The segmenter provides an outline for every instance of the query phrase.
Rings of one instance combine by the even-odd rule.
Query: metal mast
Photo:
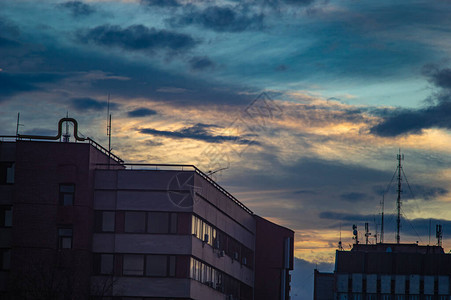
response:
[[[400,149],[399,150],[399,154],[397,155],[398,165],[398,185],[397,194],[398,192],[397,201],[397,228],[396,241],[398,245],[400,242],[401,213],[401,203],[402,183],[402,165],[401,161],[404,159],[404,155],[402,155]]]

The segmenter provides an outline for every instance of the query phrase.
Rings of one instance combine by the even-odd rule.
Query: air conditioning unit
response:
[[[204,243],[208,243],[209,241],[209,236],[210,235],[206,234],[204,236]]]

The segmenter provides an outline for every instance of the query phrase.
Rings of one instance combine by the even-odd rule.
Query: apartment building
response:
[[[58,135],[54,137],[30,136],[3,137],[0,143],[0,293],[4,299],[93,299],[135,300],[190,299],[240,299],[244,300],[289,299],[290,281],[289,271],[293,269],[293,231],[275,224],[256,215],[247,207],[196,167],[184,165],[127,164],[92,140],[78,137],[75,130],[75,142],[60,142],[62,122],[77,122],[67,118],[61,121]]]
[[[320,300],[412,300],[451,300],[450,282],[451,278],[451,254],[444,253],[442,246],[426,246],[415,244],[377,243],[379,244],[354,244],[351,251],[336,251],[335,273],[322,273],[315,270],[314,300]]]

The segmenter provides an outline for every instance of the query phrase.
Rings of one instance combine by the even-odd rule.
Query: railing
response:
[[[121,164],[125,163],[124,162],[122,159],[115,155],[105,148],[90,138],[88,138],[90,137],[86,138],[92,146],[96,147],[95,148],[103,153],[113,159],[117,162]]]
[[[180,171],[184,172],[193,171],[203,178],[231,200],[240,207],[248,213],[253,215],[253,212],[241,202],[223,188],[207,175],[195,166],[194,165],[174,164],[157,164],[135,163],[125,163],[122,165],[127,168],[128,166],[130,170],[134,170],[135,166],[139,168],[136,170],[144,170],[142,169],[151,170]],[[108,168],[108,164],[96,164],[100,167]]]
[[[81,141],[79,139],[79,142],[88,141],[88,143],[104,154],[116,161],[118,163],[123,165],[124,161],[116,155],[112,153],[89,137],[88,137]],[[33,136],[29,135],[25,136],[19,136],[21,135],[17,136],[0,136],[0,141],[7,141],[28,140],[30,141],[35,140],[47,140],[40,136]],[[54,139],[50,140],[47,141],[54,141]]]

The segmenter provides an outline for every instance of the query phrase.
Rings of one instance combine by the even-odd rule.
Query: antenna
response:
[[[20,112],[18,112],[17,117],[16,133],[16,137],[20,136],[19,135],[19,127],[24,125],[20,124]]]
[[[397,228],[396,241],[398,245],[400,242],[400,237],[401,217],[401,206],[402,180],[402,175],[401,177],[402,171],[402,165],[401,161],[404,160],[404,156],[405,155],[401,154],[401,150],[399,148],[399,154],[397,155],[398,165],[398,185],[397,194],[398,192],[397,201]]]
[[[358,236],[358,232],[357,227],[355,224],[352,226],[353,230],[353,238],[355,241],[356,246],[358,244],[359,244]]]
[[[375,239],[375,244],[377,244],[378,238],[378,225],[376,221],[376,218],[374,218],[374,222],[376,230],[375,237],[374,235]]]
[[[381,215],[381,230],[380,239],[380,243],[383,243],[384,241],[384,211],[385,193],[384,193],[382,198],[381,207],[382,210]]]
[[[343,251],[342,241],[341,234],[341,222],[340,224],[340,230],[339,237],[338,250]]]
[[[437,224],[436,227],[436,231],[437,245],[441,247],[442,245],[442,226],[441,224]]]
[[[366,245],[368,245],[369,241],[369,236],[371,236],[371,233],[369,231],[369,223],[366,222],[365,225],[365,231]]]
[[[112,124],[110,110],[110,93],[108,93],[107,111],[107,127],[108,145],[109,162],[110,164],[111,150],[111,126]]]

